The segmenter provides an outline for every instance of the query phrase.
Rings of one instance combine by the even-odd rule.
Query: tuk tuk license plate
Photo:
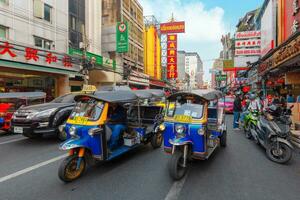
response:
[[[192,117],[191,116],[181,115],[175,115],[174,119],[178,122],[185,123],[191,123],[192,121]]]
[[[14,133],[23,133],[23,128],[21,127],[14,127]]]

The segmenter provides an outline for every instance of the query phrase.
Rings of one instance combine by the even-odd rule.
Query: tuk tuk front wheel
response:
[[[154,149],[161,147],[163,139],[162,133],[156,133],[152,136],[151,141],[151,145],[153,148]]]
[[[68,156],[61,164],[58,171],[58,175],[61,180],[65,182],[70,182],[74,180],[79,178],[83,173],[85,171],[86,165],[86,161],[84,157],[82,159],[79,166],[79,169],[77,169],[77,164],[78,160],[79,160],[77,155],[71,155],[73,156]]]
[[[183,165],[184,161],[183,152],[181,151],[175,151],[172,155],[169,161],[168,165],[170,176],[175,180],[181,180],[179,179],[183,178],[187,171],[187,165],[185,168]]]

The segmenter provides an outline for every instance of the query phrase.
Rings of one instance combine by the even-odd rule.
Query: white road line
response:
[[[11,143],[14,142],[24,140],[28,138],[16,138],[18,139],[7,140],[9,141],[0,142],[0,145],[5,144]]]
[[[185,182],[188,175],[188,172],[181,180],[174,182],[166,197],[165,196],[165,200],[177,200],[183,187]]]
[[[29,172],[44,166],[59,160],[68,156],[68,154],[66,154],[56,157],[53,158],[49,160],[42,162],[32,166],[16,172],[6,176],[0,178],[0,183],[4,182],[5,181],[9,180],[16,177]]]

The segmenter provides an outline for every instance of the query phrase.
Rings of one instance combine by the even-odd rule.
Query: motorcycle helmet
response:
[[[256,96],[255,94],[251,93],[249,96],[250,101],[251,100],[255,100]]]

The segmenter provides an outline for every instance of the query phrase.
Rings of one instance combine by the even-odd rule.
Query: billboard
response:
[[[259,39],[252,39],[248,40],[239,40],[235,41],[235,46],[236,48],[249,47],[260,47],[261,43],[261,40]]]
[[[173,22],[161,23],[160,26],[160,30],[161,34],[176,33],[184,33],[185,31],[185,22],[183,21],[179,21],[181,22]]]
[[[235,51],[235,55],[238,56],[244,56],[248,55],[246,56],[252,55],[257,56],[255,55],[260,55],[261,53],[261,49],[259,48],[252,48],[250,49],[236,49]]]
[[[266,8],[262,16],[261,21],[261,56],[262,56],[266,55],[269,51],[275,47],[276,32],[276,1],[274,0],[270,0],[268,3]]]
[[[169,34],[167,37],[167,73],[167,78],[170,79],[174,79],[178,77],[177,68],[177,35],[175,34]]]
[[[125,53],[129,51],[129,38],[128,23],[126,22],[118,22],[116,28],[116,52],[119,53]]]
[[[235,39],[247,39],[256,38],[260,38],[261,36],[261,31],[246,31],[244,32],[237,32],[235,35]]]

